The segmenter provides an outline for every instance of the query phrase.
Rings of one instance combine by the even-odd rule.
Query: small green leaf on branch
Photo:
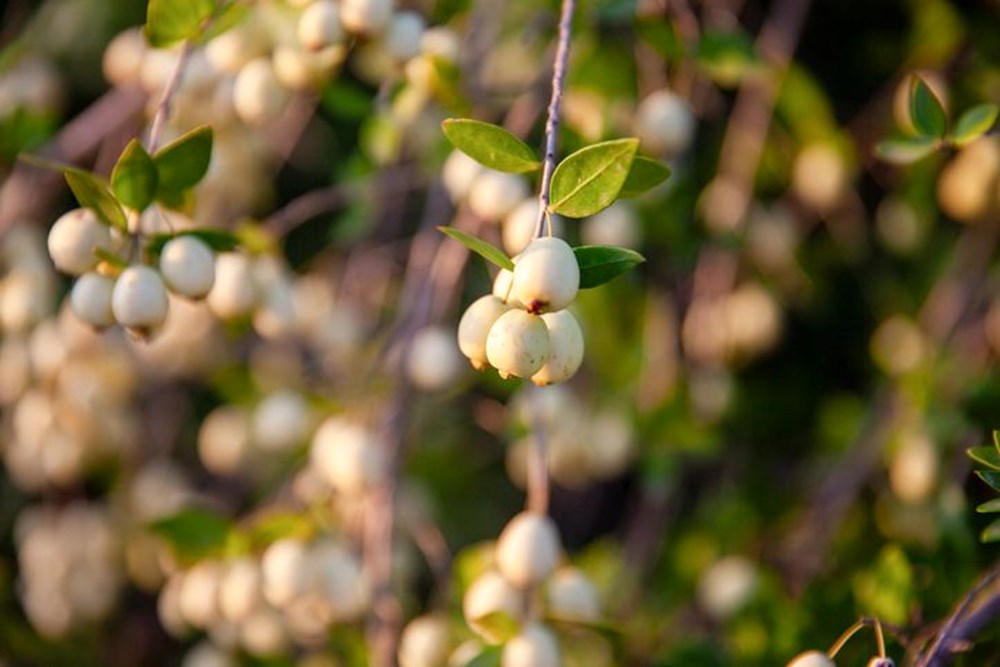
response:
[[[994,447],[988,446],[972,447],[967,450],[967,454],[973,461],[990,469],[1000,471],[1000,453]]]
[[[441,123],[445,135],[454,146],[483,165],[499,171],[511,173],[525,173],[534,171],[540,168],[541,164],[533,150],[523,141],[502,127],[480,121],[469,119],[447,119]]]
[[[211,159],[214,132],[208,125],[195,128],[158,150],[153,157],[159,180],[159,188],[158,199],[168,199],[196,185],[206,175]]]
[[[996,491],[1000,492],[1000,472],[989,470],[976,470],[975,474],[992,487]]]
[[[992,523],[982,531],[980,538],[982,542],[987,543],[1000,541],[1000,518]]]
[[[945,136],[947,128],[948,118],[943,104],[924,79],[918,75],[913,75],[910,84],[909,107],[911,122],[919,135],[936,139],[940,139]]]
[[[128,229],[127,219],[119,203],[111,193],[107,183],[92,173],[72,167],[71,166],[63,171],[67,183],[81,206],[92,209],[99,219],[106,224],[124,231]]]
[[[573,248],[580,270],[580,288],[584,289],[596,287],[608,282],[645,261],[645,257],[633,250],[610,246],[581,246]]]
[[[629,173],[618,195],[619,198],[634,198],[657,186],[668,178],[672,172],[667,166],[660,162],[637,154],[633,160]]]
[[[976,507],[976,513],[995,513],[1000,512],[1000,497],[981,504]]]
[[[951,140],[953,144],[959,147],[965,146],[979,138],[991,129],[997,118],[1000,107],[988,103],[975,106],[965,111],[957,120],[951,134]]]
[[[496,646],[492,646],[486,648],[467,663],[465,667],[500,667],[501,663],[502,647]]]
[[[144,210],[154,199],[156,194],[158,177],[156,168],[151,157],[137,139],[132,139],[121,154],[111,174],[111,186],[114,193],[120,202],[126,206],[138,211]]]
[[[153,522],[150,526],[151,530],[166,540],[180,557],[186,560],[195,560],[211,554],[220,552],[226,544],[232,528],[231,523],[223,517],[203,509],[192,508]]]
[[[470,250],[478,254],[488,261],[501,268],[509,270],[513,270],[514,266],[513,262],[502,250],[483,240],[471,235],[451,227],[440,226],[436,228],[446,235],[460,242]]]
[[[147,254],[152,258],[157,258],[168,241],[178,236],[194,236],[217,252],[223,252],[230,251],[240,246],[240,239],[235,235],[227,231],[213,228],[197,228],[184,230],[176,233],[164,233],[151,236],[145,248]]]
[[[930,137],[903,137],[883,140],[876,145],[875,151],[878,156],[887,162],[899,165],[907,165],[915,162],[934,152],[939,146],[938,140]]]
[[[638,139],[629,138],[603,142],[580,149],[562,160],[552,174],[550,211],[572,218],[580,218],[595,214],[610,205],[618,196],[628,177],[639,143]]]
[[[187,39],[196,39],[214,13],[216,8],[214,0],[149,0],[145,30],[151,45],[157,48],[163,48]]]

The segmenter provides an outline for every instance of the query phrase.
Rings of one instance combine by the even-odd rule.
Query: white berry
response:
[[[500,573],[490,570],[481,575],[469,586],[463,597],[463,613],[466,621],[472,630],[489,642],[496,643],[504,639],[489,622],[483,622],[487,617],[498,612],[504,614],[515,621],[519,619],[523,612],[522,596]]]
[[[555,524],[547,515],[526,511],[514,517],[503,530],[497,540],[495,554],[497,566],[504,578],[518,588],[529,588],[537,585],[554,571],[559,561],[561,553],[560,539]]]
[[[363,34],[374,34],[380,31],[387,23],[393,14],[393,0],[343,0],[340,14],[343,25],[348,31]]]
[[[499,221],[507,215],[523,200],[529,195],[529,190],[525,180],[518,175],[490,170],[486,170],[477,177],[472,185],[468,195],[468,204],[473,213],[486,221]]]
[[[235,79],[233,91],[233,101],[235,110],[240,119],[249,125],[259,125],[275,118],[283,111],[290,98],[290,93],[279,84],[270,60],[265,57],[259,57],[244,65]]]
[[[451,633],[447,618],[435,615],[424,615],[414,619],[403,629],[399,643],[398,656],[399,667],[445,667],[451,648]]]
[[[685,101],[669,90],[659,90],[649,95],[640,102],[637,112],[636,123],[636,131],[645,148],[656,153],[674,154],[682,152],[689,146],[694,136],[695,120],[690,108]]]
[[[70,300],[72,310],[81,320],[94,327],[100,329],[110,326],[115,323],[115,318],[112,308],[112,295],[115,283],[114,279],[90,271],[81,276],[75,283],[72,289]]]
[[[159,265],[164,281],[169,289],[176,294],[199,300],[208,294],[215,282],[215,256],[211,248],[197,237],[189,235],[181,235],[172,239],[165,244],[161,253]]]
[[[810,650],[799,655],[792,659],[787,665],[787,667],[836,667],[834,661],[825,654],[817,650]]]
[[[311,51],[319,51],[328,47],[342,42],[344,38],[343,28],[340,21],[340,8],[335,0],[317,0],[306,7],[298,21],[297,32],[299,41],[304,48]]]
[[[166,318],[168,310],[167,292],[159,273],[152,268],[142,265],[133,265],[123,271],[116,281],[112,295],[112,308],[116,321],[140,337],[147,337],[162,325]]]
[[[310,452],[312,465],[319,473],[322,478],[341,493],[356,496],[377,479],[383,467],[383,456],[380,446],[380,442],[363,427],[339,416],[331,416],[322,423],[313,438]]]
[[[554,635],[547,627],[539,623],[528,623],[519,634],[508,641],[503,650],[501,661],[502,667],[558,667],[562,664],[558,644]]]
[[[512,309],[502,314],[490,329],[486,342],[486,354],[488,362],[505,378],[511,376],[529,378],[543,366],[549,353],[549,343],[547,330],[544,321],[538,316],[519,309]]]
[[[388,53],[399,60],[406,61],[418,55],[421,51],[421,38],[426,26],[424,19],[417,12],[403,11],[393,15],[382,37],[384,47]]]
[[[592,621],[598,619],[600,615],[600,604],[597,592],[593,585],[583,572],[574,567],[568,566],[559,569],[555,572],[547,584],[546,591],[546,599],[548,606],[548,611],[560,618]]]
[[[519,257],[514,269],[513,286],[514,294],[530,313],[558,311],[566,307],[574,300],[579,288],[580,276],[578,263],[571,247],[564,241],[556,237],[544,237],[533,240]]]
[[[574,376],[582,363],[584,352],[584,341],[582,331],[575,317],[567,310],[540,315],[548,331],[549,349],[547,359],[543,365],[530,379],[537,385],[547,385],[563,382]]]
[[[55,265],[60,271],[72,275],[80,275],[94,268],[99,261],[94,252],[98,249],[110,250],[111,238],[110,228],[101,222],[90,209],[78,208],[64,214],[55,222],[50,230],[47,241],[49,253]]]
[[[219,317],[225,319],[239,317],[249,314],[257,304],[257,295],[250,258],[246,255],[234,252],[228,252],[219,254],[216,259],[214,284],[207,296],[207,302],[211,310]]]
[[[486,347],[488,335],[493,325],[510,307],[494,295],[486,295],[473,302],[466,310],[459,322],[457,336],[460,351],[468,358],[473,366],[479,371],[488,365]]]

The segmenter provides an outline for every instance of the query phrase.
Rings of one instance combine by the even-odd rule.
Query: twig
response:
[[[556,165],[556,157],[557,137],[566,72],[573,15],[575,7],[575,0],[563,0],[559,25],[558,40],[552,79],[552,89],[545,131],[545,138],[543,171],[539,196],[539,212],[534,237],[538,238],[545,234],[550,198],[551,178]]]
[[[170,113],[171,102],[182,80],[191,51],[190,41],[185,40],[182,44],[174,70],[164,88],[153,119],[151,125],[146,149],[151,153],[155,152],[160,142],[165,125]]]
[[[950,663],[954,655],[985,626],[1000,615],[1000,571],[1000,564],[997,564],[977,581],[956,607],[924,654],[919,656],[914,661],[914,667],[942,667]],[[973,602],[979,602],[973,608]]]

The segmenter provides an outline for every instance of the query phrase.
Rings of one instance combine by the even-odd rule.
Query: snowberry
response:
[[[308,554],[307,545],[299,540],[291,538],[283,538],[271,544],[264,552],[261,559],[262,596],[271,604],[280,607],[287,605],[306,591],[309,587]]]
[[[545,324],[548,333],[549,343],[548,355],[544,364],[530,379],[537,385],[545,385],[563,382],[574,376],[582,363],[584,352],[584,341],[582,331],[574,316],[567,309],[556,312],[542,314],[541,318]]]
[[[753,562],[742,556],[734,555],[722,558],[707,568],[700,578],[697,594],[699,604],[714,618],[725,619],[741,609],[748,603],[757,587],[757,570]]]
[[[519,619],[523,612],[522,595],[498,572],[490,570],[481,575],[470,584],[463,597],[463,614],[470,628],[488,642],[497,643],[503,639],[497,628],[484,620],[491,615],[499,612],[515,620]]]
[[[323,479],[341,493],[349,495],[357,495],[378,478],[383,466],[383,458],[379,441],[370,434],[368,430],[340,416],[331,416],[324,421],[313,436],[310,454],[313,467],[318,471]]]
[[[237,622],[247,617],[264,602],[261,593],[261,569],[257,561],[249,557],[242,557],[229,563],[221,577],[218,587],[218,604],[222,617],[231,622]]]
[[[398,652],[398,662],[400,667],[445,667],[451,648],[451,633],[447,618],[435,615],[425,615],[413,619],[402,631]]]
[[[47,244],[50,255],[56,267],[62,272],[73,275],[80,275],[94,268],[99,261],[94,252],[98,249],[110,250],[111,236],[110,228],[101,222],[90,209],[78,208],[66,213],[56,220],[49,232]]]
[[[529,378],[543,366],[549,353],[549,343],[547,330],[544,322],[540,317],[519,309],[512,309],[502,314],[490,328],[486,341],[486,354],[488,362],[505,378],[511,376]]]
[[[348,621],[360,617],[368,607],[369,595],[361,565],[357,558],[343,545],[328,538],[313,545],[309,557],[309,567],[314,577],[314,589],[324,595],[326,600],[332,607],[334,619],[340,621]]]
[[[486,221],[499,221],[507,215],[523,200],[529,195],[529,190],[525,180],[518,175],[490,170],[486,170],[475,179],[468,194],[468,204],[473,213]]]
[[[212,311],[222,319],[233,318],[249,314],[256,305],[257,295],[253,278],[251,259],[246,255],[235,252],[228,252],[217,255],[215,269],[216,275],[214,284],[207,296],[207,302]]]
[[[562,310],[572,302],[578,292],[580,277],[579,266],[572,249],[565,241],[556,237],[545,237],[534,239],[520,255],[513,271],[513,292],[530,313],[536,313]]]
[[[134,27],[125,30],[116,35],[110,42],[103,53],[102,68],[106,80],[116,86],[137,85],[141,68],[142,61],[148,48],[146,40],[141,28]]]
[[[387,23],[392,16],[394,0],[343,0],[341,4],[341,11],[340,16],[344,27],[351,32],[363,34],[374,34],[380,31]]]
[[[516,298],[513,293],[513,272],[507,269],[500,269],[493,283],[492,290],[492,294],[511,307],[523,308],[523,305]],[[517,257],[513,258],[516,264]]]
[[[546,588],[546,598],[549,612],[563,618],[593,621],[600,617],[600,604],[597,592],[593,585],[583,572],[574,567],[566,566],[557,570],[548,582]]]
[[[142,265],[133,265],[123,271],[116,281],[112,295],[112,308],[116,321],[140,337],[147,337],[162,325],[166,318],[168,309],[168,301],[167,292],[160,274],[152,268]]]
[[[802,202],[811,208],[821,212],[828,211],[838,203],[849,184],[847,167],[843,158],[833,145],[825,143],[813,143],[803,148],[795,158],[792,173],[792,187]]]
[[[562,664],[558,644],[554,635],[547,627],[540,623],[533,622],[526,625],[522,628],[520,633],[508,641],[504,647],[501,660],[502,667],[558,667]]]
[[[428,326],[415,333],[407,354],[406,363],[407,376],[416,387],[429,391],[443,390],[453,384],[465,367],[452,333],[439,326]]]
[[[895,667],[895,663],[891,658],[885,657],[874,656],[867,663],[866,667]]]
[[[283,389],[274,392],[265,398],[256,408],[253,415],[252,424],[253,441],[261,450],[279,452],[289,450],[305,440],[308,433],[310,418],[309,407],[304,397],[299,393],[291,390]]]
[[[112,295],[115,283],[114,279],[94,272],[88,272],[81,276],[73,286],[70,298],[70,305],[75,315],[88,324],[98,329],[108,327],[115,323],[115,318],[112,308]]]
[[[204,467],[209,471],[216,474],[232,474],[239,471],[246,457],[250,439],[250,417],[243,408],[227,405],[218,407],[206,416],[199,431],[197,444],[199,457]]]
[[[634,208],[626,202],[618,201],[609,207],[590,217],[582,222],[580,231],[582,242],[591,245],[605,245],[632,248],[636,248],[640,243],[640,225]]]
[[[668,90],[659,90],[644,98],[638,106],[636,120],[636,132],[642,141],[644,147],[656,153],[675,154],[682,152],[689,146],[693,138],[695,126],[695,119],[687,103],[674,93]]]
[[[209,560],[200,562],[184,573],[179,592],[178,604],[181,617],[191,626],[199,628],[206,628],[216,620],[218,615],[217,598],[218,587],[222,571],[218,563]]]
[[[485,171],[485,167],[461,151],[455,149],[445,161],[442,167],[441,175],[442,181],[453,202],[459,202],[467,197],[478,177]]]
[[[561,552],[560,540],[555,524],[547,515],[526,511],[514,517],[504,528],[497,540],[495,553],[497,567],[506,580],[518,588],[527,588],[537,585],[554,571],[558,563]]]
[[[836,667],[835,662],[824,653],[817,650],[810,650],[799,655],[794,658],[788,663],[786,667]]]
[[[491,295],[486,295],[478,299],[467,308],[459,322],[457,334],[459,349],[470,361],[474,368],[480,370],[486,367],[488,363],[486,349],[489,332],[495,323],[510,308],[501,299]]]
[[[275,118],[283,111],[291,95],[278,81],[270,60],[265,57],[259,57],[243,66],[236,78],[233,90],[233,101],[235,110],[240,119],[249,125],[259,125]]]
[[[399,60],[406,61],[418,55],[421,50],[421,38],[426,26],[424,19],[417,12],[407,11],[401,11],[392,16],[382,36],[383,45],[387,52]]]
[[[340,21],[340,8],[335,0],[317,0],[306,7],[300,17],[297,28],[298,39],[302,46],[309,51],[319,51],[335,44],[342,42],[344,38],[343,28]]]
[[[176,294],[199,300],[208,294],[215,282],[215,256],[211,248],[197,237],[189,235],[181,235],[172,239],[165,244],[161,253],[159,265],[164,281],[169,289]]]
[[[540,205],[536,197],[528,197],[520,202],[504,219],[501,226],[501,232],[503,248],[510,255],[515,255],[523,251],[533,240],[537,224]],[[554,214],[551,218],[552,233],[557,236],[562,234],[562,219]]]

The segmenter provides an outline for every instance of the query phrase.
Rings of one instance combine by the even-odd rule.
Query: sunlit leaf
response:
[[[157,169],[152,159],[138,140],[134,138],[126,147],[119,158],[111,174],[111,186],[114,193],[121,203],[133,209],[140,211],[146,208],[155,198],[158,180]]]
[[[466,664],[464,667],[500,667],[501,663],[502,647],[487,647]]]
[[[592,288],[606,283],[645,261],[645,257],[633,250],[610,246],[581,246],[573,248],[580,269],[580,289]]]
[[[1000,497],[981,504],[976,507],[976,513],[995,513],[1000,512]]]
[[[250,14],[251,10],[250,6],[242,2],[236,0],[232,0],[216,10],[215,15],[210,23],[200,36],[200,41],[205,42],[224,33],[243,22]]]
[[[911,120],[919,135],[939,139],[944,136],[947,128],[947,115],[942,103],[924,79],[918,75],[913,75],[910,84],[909,107]]]
[[[213,141],[213,132],[210,126],[201,126],[190,131],[156,151],[153,157],[159,180],[159,190],[162,197],[179,193],[196,185],[204,176],[210,164]]]
[[[537,170],[541,165],[535,153],[528,145],[505,129],[499,126],[471,119],[448,119],[442,122],[443,133],[454,146],[480,163],[495,170],[512,173],[524,173]]]
[[[639,143],[638,139],[628,138],[599,143],[580,149],[561,161],[552,175],[550,211],[572,218],[580,218],[595,214],[615,201],[627,178]]]
[[[153,47],[162,48],[184,40],[197,38],[208,20],[212,16],[216,6],[214,0],[149,0],[147,9],[146,32],[150,43]]]
[[[502,250],[483,240],[451,227],[439,226],[437,229],[448,236],[458,241],[464,245],[470,250],[478,254],[488,261],[501,268],[512,270],[514,266],[513,262]]]
[[[110,191],[106,182],[93,174],[79,169],[70,167],[63,170],[65,180],[81,206],[92,209],[99,219],[104,223],[127,232],[127,219],[120,205]]]
[[[980,538],[982,542],[987,543],[1000,541],[1000,518],[992,523],[982,531]]]
[[[619,198],[630,198],[638,196],[657,186],[668,178],[671,173],[670,169],[661,162],[639,155],[635,155],[627,177],[618,195]]]
[[[230,522],[223,517],[203,509],[191,508],[182,510],[176,514],[156,521],[149,525],[151,530],[166,540],[178,555],[185,559],[196,559],[220,551],[226,544],[232,527]]]
[[[885,161],[895,164],[902,165],[910,164],[919,160],[934,152],[938,146],[938,140],[928,137],[907,137],[901,138],[886,139],[878,143],[875,148],[876,154]]]
[[[494,643],[503,643],[518,634],[520,630],[520,623],[516,618],[504,611],[497,610],[481,616],[469,619],[470,622],[475,624],[490,641]]]
[[[972,447],[967,452],[968,456],[974,461],[991,469],[1000,471],[1000,453],[994,447],[988,446]]]
[[[951,134],[951,141],[957,146],[964,146],[976,140],[990,130],[996,121],[1000,107],[994,104],[980,104],[965,111],[958,119]]]

